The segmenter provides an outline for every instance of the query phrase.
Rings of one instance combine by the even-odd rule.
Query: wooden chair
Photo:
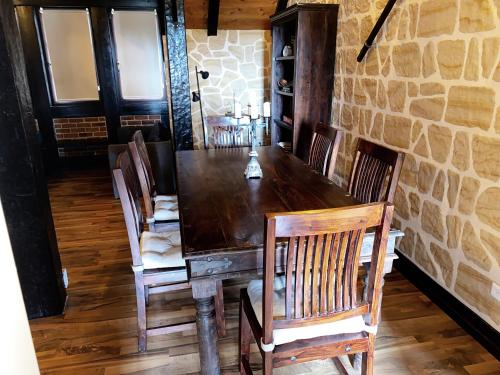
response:
[[[334,173],[335,165],[340,143],[343,133],[343,132],[332,127],[321,124],[317,124],[314,131],[309,154],[308,163],[313,169],[327,177],[332,179]]]
[[[118,168],[113,170],[113,175],[118,189],[127,229],[132,256],[132,267],[135,278],[138,322],[138,347],[140,352],[146,351],[147,337],[183,331],[190,329],[196,329],[196,323],[193,321],[185,323],[151,328],[147,328],[146,307],[148,303],[150,294],[162,293],[190,288],[187,277],[186,264],[182,257],[181,238],[179,231],[173,231],[160,233],[144,231],[143,226],[141,207],[138,199],[137,190],[134,186],[135,174],[128,152],[122,152],[117,159]],[[223,306],[222,283],[217,286],[218,293],[216,299],[217,329],[220,336],[225,335],[225,327]]]
[[[142,132],[139,130],[134,133],[132,140],[128,145],[137,174],[137,178],[142,192],[146,214],[146,220],[151,231],[159,232],[178,229],[179,214],[178,209],[177,195],[157,195],[153,172],[149,158],[146,145],[142,136]]]
[[[360,138],[357,145],[355,158],[353,164],[349,181],[348,192],[355,198],[363,203],[377,202],[384,201],[393,202],[394,197],[405,154],[387,148],[373,143]]]
[[[218,149],[225,148],[250,147],[251,143],[250,132],[248,127],[242,128],[235,125],[215,125],[211,127],[213,136],[214,144],[214,148]]]
[[[273,368],[319,359],[362,353],[362,374],[372,374],[375,337],[379,316],[382,278],[388,237],[394,206],[384,203],[375,203],[366,205],[313,211],[270,214],[265,214],[264,280],[255,280],[250,282],[247,289],[242,289],[240,303],[239,362],[240,374],[252,374],[249,362],[251,337],[254,336],[263,359],[263,375],[272,374]],[[365,231],[369,228],[376,229],[366,296],[365,300],[358,301],[358,271],[360,255]],[[282,241],[288,240],[285,276],[279,277],[275,275],[276,238]]]

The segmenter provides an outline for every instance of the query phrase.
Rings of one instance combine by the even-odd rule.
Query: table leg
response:
[[[216,293],[216,284],[210,280],[205,280],[201,281],[192,281],[193,296],[197,312],[196,316],[199,347],[200,363],[201,374],[206,375],[216,375],[220,374],[219,356],[217,345],[217,336],[215,310],[215,304],[214,297]]]

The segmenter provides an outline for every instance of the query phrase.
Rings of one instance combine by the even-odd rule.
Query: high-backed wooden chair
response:
[[[273,368],[319,359],[324,359],[363,352],[362,374],[372,374],[375,337],[379,316],[382,278],[388,237],[394,206],[384,203],[376,203],[366,205],[313,211],[270,214],[265,214],[264,280],[255,280],[250,282],[247,289],[242,289],[240,304],[240,324],[239,361],[241,374],[252,374],[249,361],[251,337],[255,338],[263,358],[263,375],[272,374]],[[359,301],[358,278],[359,261],[365,231],[370,228],[376,229],[366,299]],[[276,238],[288,241],[285,276],[279,277],[275,275]]]
[[[362,203],[366,203],[384,201],[393,202],[394,197],[405,154],[387,148],[360,138],[357,143],[356,154],[353,163],[349,183],[348,190],[351,195]]]
[[[343,132],[332,127],[321,124],[317,124],[314,131],[309,154],[308,164],[316,171],[331,179],[333,177],[335,165],[340,143],[343,133]]]
[[[182,331],[196,328],[196,323],[193,321],[185,323],[151,328],[147,328],[146,307],[151,293],[160,293],[190,288],[187,277],[186,264],[182,257],[181,238],[179,231],[164,232],[160,233],[144,231],[141,208],[134,182],[136,178],[128,152],[123,152],[118,156],[117,163],[118,168],[112,172],[117,186],[125,219],[132,256],[132,267],[135,278],[138,322],[138,347],[141,352],[146,350],[147,336],[152,336]],[[221,336],[225,335],[225,327],[223,307],[223,299],[221,285],[217,286],[218,293],[216,297],[217,329]]]
[[[142,193],[146,214],[146,220],[151,230],[156,232],[168,230],[174,230],[178,228],[179,217],[177,195],[157,195],[153,172],[149,158],[146,145],[141,132],[140,130],[134,133],[131,143],[129,141],[129,148],[135,168]]]
[[[211,126],[213,138],[214,146],[217,149],[226,148],[247,147],[251,145],[251,141],[250,132],[248,127],[242,128],[235,125],[215,125]]]

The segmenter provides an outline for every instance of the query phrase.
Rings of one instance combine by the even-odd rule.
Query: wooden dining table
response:
[[[349,206],[360,204],[344,190],[325,177],[315,172],[300,159],[276,146],[268,146],[257,149],[264,178],[247,180],[243,174],[249,158],[249,148],[218,149],[187,151],[177,151],[176,156],[177,183],[183,254],[186,262],[197,312],[197,326],[202,374],[219,374],[220,370],[215,319],[214,298],[220,280],[261,274],[263,266],[264,213],[308,210]],[[390,272],[395,258],[394,250],[396,237],[403,235],[399,230],[390,230],[384,273]],[[369,268],[374,237],[374,233],[367,232],[363,243],[360,263]],[[277,250],[276,267],[279,273],[282,269],[287,245],[281,244]]]

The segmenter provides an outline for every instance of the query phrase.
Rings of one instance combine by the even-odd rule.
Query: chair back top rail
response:
[[[153,199],[155,195],[155,183],[146,145],[142,136],[142,132],[139,130],[134,133],[132,141],[128,143],[129,152],[133,162],[143,197],[147,219],[150,219],[154,217]]]
[[[334,173],[335,164],[343,132],[332,127],[320,123],[316,125],[311,143],[311,146],[309,154],[308,163],[313,169],[331,179]]]
[[[348,190],[351,195],[362,203],[367,203],[381,201],[393,202],[394,197],[405,154],[395,151],[360,138],[358,141],[350,176]]]
[[[350,317],[367,314],[367,324],[376,325],[378,317],[372,311],[378,311],[379,301],[375,291],[380,290],[388,237],[393,213],[393,206],[384,202],[341,208],[296,212],[267,214],[265,218],[264,283],[263,320],[263,335],[265,343],[272,343],[272,329],[277,328],[289,328],[331,322]],[[288,238],[288,246],[286,257],[285,284],[285,318],[275,320],[273,313],[273,298],[275,271],[275,252],[278,239]],[[365,301],[358,302],[358,275],[359,261],[364,235],[368,228],[375,228],[375,237],[367,297]]]

